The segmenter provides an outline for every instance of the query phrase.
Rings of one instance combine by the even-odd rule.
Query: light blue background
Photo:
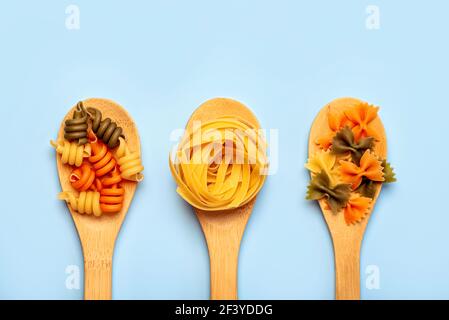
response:
[[[258,200],[242,243],[239,268],[239,297],[243,299],[334,299],[333,251],[328,231],[317,205],[304,199],[308,176],[302,164],[306,161],[308,132],[315,115],[324,104],[337,97],[354,96],[382,106],[380,114],[386,127],[389,141],[389,158],[396,168],[399,183],[384,188],[368,227],[362,249],[361,269],[362,299],[390,299],[449,298],[449,218],[447,206],[449,152],[447,146],[449,47],[447,43],[449,4],[445,1],[152,1],[79,1],[73,1],[81,9],[81,30],[71,31],[65,27],[67,1],[3,1],[0,5],[0,79],[2,131],[0,237],[0,299],[82,299],[82,290],[68,290],[65,286],[67,265],[82,265],[82,254],[75,228],[64,204],[55,199],[60,189],[49,140],[55,137],[63,116],[78,100],[90,97],[108,97],[125,106],[136,120],[141,135],[146,178],[139,188],[116,245],[113,274],[113,299],[207,299],[209,295],[209,271],[207,250],[200,227],[192,211],[177,194],[167,164],[171,130],[183,127],[194,108],[207,99],[218,96],[231,97],[242,101],[252,108],[265,128],[280,129],[279,171],[269,178]],[[369,30],[365,27],[366,5],[379,5],[381,30]],[[365,268],[374,264],[380,269],[380,290],[367,290]]]

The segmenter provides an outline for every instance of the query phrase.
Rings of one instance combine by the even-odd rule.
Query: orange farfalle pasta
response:
[[[92,163],[94,169],[97,177],[102,177],[113,171],[116,166],[116,161],[111,152],[104,143],[100,141],[91,130],[89,133],[89,139],[91,146],[92,154],[89,158],[89,162]]]
[[[95,176],[95,171],[94,171],[89,163],[84,162],[80,167],[73,170],[69,178],[69,180],[72,186],[75,190],[80,191],[80,192],[89,190],[95,181],[96,177]]]
[[[372,200],[369,198],[361,196],[357,194],[351,197],[343,211],[344,211],[344,217],[346,224],[351,225],[359,222],[367,215],[371,205]]]
[[[107,176],[101,179],[100,202],[100,207],[103,213],[115,213],[120,212],[123,206],[124,197],[125,189],[119,184],[122,180],[119,168],[115,166],[113,171]]]
[[[370,180],[380,182],[384,181],[384,177],[382,163],[378,159],[375,154],[367,150],[363,155],[360,161],[360,166],[358,166],[354,163],[350,161],[342,160],[340,162],[340,174],[341,180],[352,185],[353,190],[360,186],[363,176]]]
[[[346,125],[349,125],[346,117],[344,113],[339,111],[331,110],[331,106],[328,106],[327,116],[328,118],[328,123],[330,131],[323,136],[318,138],[316,142],[322,149],[327,150],[332,145],[332,140],[336,133]]]
[[[309,147],[309,158],[305,166],[311,173],[311,179],[307,189],[306,200],[320,200],[320,205],[334,214],[341,213],[347,226],[359,224],[371,211],[382,184],[396,182],[395,173],[385,157],[386,145],[383,126],[378,116],[379,107],[351,98],[342,98],[330,103],[322,110],[316,120],[317,126],[313,133],[314,145]]]
[[[361,103],[354,107],[344,112],[347,119],[351,125],[354,136],[357,142],[362,138],[369,137],[373,137],[377,140],[379,140],[379,136],[375,129],[371,125],[372,121],[377,118],[378,107],[375,107],[365,102],[361,102]]]

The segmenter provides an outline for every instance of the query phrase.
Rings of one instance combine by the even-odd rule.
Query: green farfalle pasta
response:
[[[333,154],[340,155],[350,153],[354,163],[359,164],[362,156],[366,150],[373,148],[375,140],[373,137],[362,138],[356,143],[354,135],[351,128],[345,127],[337,133],[333,139],[332,144],[331,151]]]
[[[310,181],[307,191],[306,200],[319,200],[323,198],[326,198],[331,211],[335,214],[345,207],[350,197],[351,193],[351,186],[348,184],[338,184],[334,186],[331,185],[331,181],[328,175],[323,171],[314,176]]]
[[[363,196],[368,197],[373,199],[375,196],[378,187],[380,183],[370,180],[365,177],[364,177],[361,184],[355,191]],[[385,180],[381,183],[391,183],[392,183],[397,181],[393,169],[390,164],[386,160],[382,160],[382,164],[384,177]]]
[[[382,161],[382,162],[384,177],[384,183],[392,183],[397,181],[393,168],[392,168],[390,163],[385,160]]]
[[[365,177],[362,180],[362,182],[359,187],[354,192],[358,193],[363,196],[366,197],[373,199],[375,196],[377,189],[378,185],[382,184],[381,183],[370,180]]]

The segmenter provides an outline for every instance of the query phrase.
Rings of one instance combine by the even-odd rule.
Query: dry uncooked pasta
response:
[[[63,164],[67,164],[78,167],[82,165],[84,158],[90,157],[91,153],[91,148],[89,144],[83,145],[79,145],[75,142],[70,142],[66,140],[60,140],[56,142],[52,140],[50,143],[56,149],[57,153],[61,155],[61,161]]]
[[[169,159],[171,172],[178,185],[177,192],[189,203],[196,208],[209,211],[215,211],[231,209],[245,205],[253,199],[262,187],[266,177],[268,166],[266,154],[266,142],[260,131],[246,121],[237,118],[223,117],[212,121],[204,122],[198,125],[193,125],[191,129],[186,132],[179,145],[174,159]]]
[[[350,161],[342,160],[340,162],[340,169],[341,179],[345,182],[351,184],[353,189],[355,189],[359,187],[362,181],[362,178],[365,177],[372,181],[380,182],[384,182],[384,177],[382,163],[374,154],[367,149],[360,160],[360,166],[357,165]]]
[[[325,172],[329,178],[331,186],[335,186],[340,182],[339,175],[334,167],[336,163],[336,156],[332,154],[329,150],[327,151],[320,150],[320,151],[316,153],[311,157],[308,160],[305,166],[310,172],[315,175],[321,172]]]
[[[67,180],[70,184],[69,189],[59,194],[59,198],[67,202],[73,211],[83,214],[93,215],[98,217],[107,214],[119,213],[123,208],[125,197],[125,180],[136,182],[142,181],[143,177],[142,173],[144,169],[139,152],[130,152],[122,130],[112,118],[104,118],[101,111],[90,106],[86,112],[83,102],[79,102],[76,106],[74,111],[64,123],[63,129],[65,138],[57,141],[51,141],[51,145],[55,148],[62,164],[66,165],[71,170]],[[68,171],[64,170],[64,175]]]
[[[120,172],[117,166],[116,166],[109,176],[102,178],[101,183],[102,187],[100,193],[100,207],[103,213],[116,213],[120,211],[123,206],[124,196],[125,192],[120,183],[122,181],[121,177]]]
[[[75,192],[61,192],[59,195],[59,199],[67,202],[73,210],[81,214],[100,216],[102,215],[102,211],[100,205],[100,193],[98,192],[90,191],[86,192],[84,191],[79,193],[79,197]]]
[[[342,212],[347,225],[352,225],[363,220],[368,213],[379,189],[378,186],[382,183],[390,183],[396,181],[395,175],[389,163],[376,153],[376,145],[380,140],[380,134],[376,130],[376,120],[379,108],[357,100],[353,99],[347,104],[332,103],[327,106],[326,115],[327,127],[321,128],[320,134],[314,142],[321,148],[311,156],[306,164],[306,168],[311,172],[311,180],[307,189],[306,200],[325,200],[325,206],[335,214]]]
[[[87,137],[88,121],[88,116],[82,102],[78,102],[78,103],[71,119],[65,121],[64,132],[64,136],[66,140],[72,141],[76,141],[80,145],[85,145],[88,141]]]
[[[64,200],[69,203],[71,208],[78,213],[99,216],[106,213],[116,213],[122,210],[125,192],[120,183],[122,181],[118,167],[115,167],[113,171],[108,176],[96,180],[98,182],[95,187],[96,191],[86,191],[89,187],[93,186],[93,180],[90,180],[90,177],[95,178],[95,174],[90,173],[86,173],[86,176],[89,176],[89,181],[84,184],[75,185],[72,183],[73,188],[81,192],[78,195],[74,192],[63,192],[59,194],[59,199]],[[91,169],[88,164],[82,164],[84,165],[76,170]],[[75,182],[83,181],[80,179]]]
[[[123,129],[117,125],[117,123],[108,118],[103,119],[102,113],[97,109],[91,107],[87,110],[92,120],[92,129],[99,138],[111,149],[117,147],[119,143],[119,139],[122,135]]]
[[[134,181],[138,182],[142,181],[144,177],[142,173],[144,169],[141,159],[140,153],[136,152],[130,152],[127,145],[126,141],[121,137],[119,137],[120,143],[115,155],[116,155],[118,164],[120,168],[122,178],[126,180]]]
[[[73,170],[70,176],[69,180],[73,188],[78,191],[85,191],[89,190],[95,181],[96,177],[95,172],[91,166],[91,165],[86,162],[85,161],[82,166]]]
[[[332,144],[332,140],[336,133],[342,128],[350,125],[344,113],[338,110],[334,110],[331,106],[328,106],[327,111],[328,123],[329,131],[315,141],[322,149],[327,150]]]
[[[344,113],[349,122],[357,142],[362,138],[367,137],[372,137],[378,140],[379,136],[375,129],[372,128],[371,124],[373,120],[377,118],[378,108],[371,105],[365,102],[363,102],[348,110]]]
[[[348,201],[344,210],[344,215],[345,221],[348,225],[357,223],[361,221],[366,215],[371,205],[372,199],[358,195],[359,194],[354,194]]]
[[[94,133],[91,130],[89,133],[89,139],[92,151],[92,154],[89,158],[89,162],[93,164],[93,168],[95,171],[97,177],[102,177],[109,173],[113,171],[116,165],[116,161],[112,154],[112,153],[104,143],[98,140]]]

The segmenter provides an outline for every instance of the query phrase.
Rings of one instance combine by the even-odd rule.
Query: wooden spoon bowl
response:
[[[322,199],[319,203],[332,238],[333,242],[335,261],[336,287],[336,299],[349,300],[360,299],[360,249],[366,227],[377,199],[381,190],[382,184],[378,184],[376,192],[369,212],[365,218],[359,223],[348,226],[345,221],[341,213],[337,214],[333,214],[327,207],[326,200]],[[353,107],[362,101],[352,98],[341,98],[333,101],[326,105],[318,114],[313,123],[309,137],[309,158],[319,150],[319,146],[315,143],[318,137],[329,131],[327,111],[329,105],[335,110],[346,110]],[[374,150],[377,155],[386,159],[387,149],[387,144],[385,131],[382,122],[378,116],[371,124],[372,128],[379,134],[380,140],[376,142]]]
[[[69,205],[68,206],[78,232],[82,246],[84,258],[84,273],[85,277],[84,292],[84,298],[87,300],[104,300],[112,298],[112,260],[115,243],[118,234],[134,195],[138,183],[123,180],[122,185],[125,190],[125,197],[122,210],[118,213],[114,214],[103,214],[100,218],[93,215],[80,214],[73,211]],[[104,117],[109,117],[122,127],[128,144],[134,151],[140,152],[140,144],[139,137],[135,123],[125,109],[116,103],[112,101],[104,99],[89,99],[82,102],[86,108],[94,107],[101,111]],[[57,167],[61,186],[63,191],[70,191],[74,189],[70,186],[69,178],[72,169],[69,166],[62,163],[59,155],[57,155]],[[73,113],[74,107],[67,115],[64,120],[59,131],[58,140],[64,138],[64,124],[65,120],[70,119]]]
[[[235,209],[220,211],[206,211],[194,208],[205,236],[208,248],[210,261],[210,296],[212,300],[237,300],[237,286],[238,258],[241,240],[247,223],[251,214],[256,198],[255,198],[243,206]],[[232,99],[218,98],[207,101],[198,108],[192,115],[187,124],[186,129],[192,128],[194,120],[204,122],[216,119],[220,117],[227,116],[237,117],[247,121],[252,124],[255,128],[259,129],[260,125],[256,117],[246,106]]]

